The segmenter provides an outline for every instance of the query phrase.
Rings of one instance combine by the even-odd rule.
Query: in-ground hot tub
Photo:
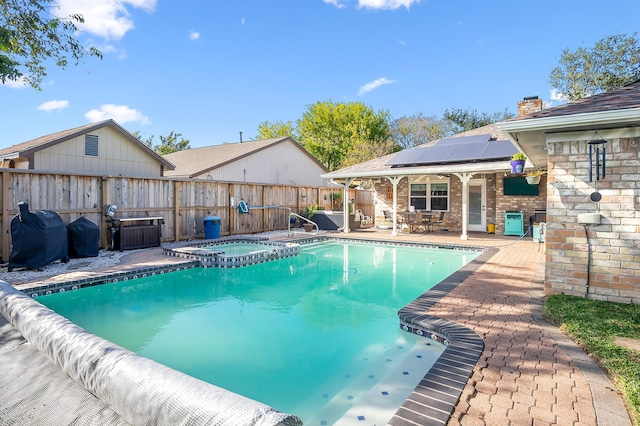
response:
[[[162,250],[165,255],[199,260],[203,267],[210,267],[233,268],[246,266],[282,258],[299,255],[301,245],[293,243],[271,242],[264,238],[234,238],[232,239],[207,240],[195,243],[191,242],[168,246]]]

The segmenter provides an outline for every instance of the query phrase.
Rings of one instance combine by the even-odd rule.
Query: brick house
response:
[[[537,218],[543,221],[546,208],[546,177],[542,176],[539,185],[527,185],[523,174],[511,174],[510,157],[519,150],[500,129],[497,125],[493,124],[459,134],[322,175],[340,184],[351,186],[365,180],[372,182],[375,189],[375,224],[379,225],[385,222],[385,212],[397,213],[411,209],[445,213],[442,228],[452,232],[459,232],[462,240],[468,239],[468,232],[486,232],[489,224],[495,225],[495,233],[505,233],[505,212],[518,212],[522,214],[523,231],[529,230],[530,218]],[[526,98],[518,104],[519,113],[524,115],[542,109],[542,101],[537,98]],[[397,222],[401,215],[397,214],[392,226],[392,236],[403,228]],[[534,165],[527,163],[529,169]]]
[[[525,153],[534,167],[548,167],[545,284],[546,294],[562,293],[597,299],[627,303],[640,303],[640,80],[620,89],[596,95],[553,108],[530,113],[499,124],[499,128]]]

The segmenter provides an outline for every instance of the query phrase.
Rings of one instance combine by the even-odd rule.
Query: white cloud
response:
[[[68,107],[69,105],[69,101],[65,100],[51,100],[53,101],[48,101],[43,103],[37,107],[37,110],[46,111],[48,112],[56,110],[60,110]]]
[[[395,83],[396,82],[385,77],[377,79],[374,81],[366,84],[360,88],[358,95],[361,96],[383,85]]]
[[[138,122],[144,125],[152,123],[151,122],[148,117],[144,116],[141,112],[122,105],[106,104],[97,109],[91,110],[86,113],[85,116],[89,121],[94,122],[101,121],[109,119],[113,119],[119,123],[122,124],[129,122]]]
[[[121,38],[129,31],[134,28],[134,23],[129,13],[128,8],[141,9],[147,12],[152,12],[155,8],[156,0],[58,0],[59,9],[55,14],[61,16],[67,16],[71,14],[81,14],[85,20],[84,24],[78,26],[88,33],[108,39],[113,39],[117,40]]]
[[[189,39],[192,40],[196,40],[200,38],[200,33],[196,31],[189,31]]]
[[[552,101],[563,102],[568,102],[568,100],[567,96],[562,93],[558,90],[553,88],[550,92],[550,97]]]
[[[347,7],[343,4],[339,2],[341,1],[337,0],[322,0],[327,4],[332,5],[340,9]]]
[[[243,17],[241,20],[241,25],[245,25],[246,21],[245,17],[244,19]]]
[[[358,7],[361,8],[373,9],[394,10],[404,6],[408,10],[412,4],[421,2],[418,0],[358,0]]]
[[[11,80],[7,79],[2,85],[9,88],[14,89],[21,89],[27,87],[27,84],[25,80],[25,77],[21,77],[16,80]]]

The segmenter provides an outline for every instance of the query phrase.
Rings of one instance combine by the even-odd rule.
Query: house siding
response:
[[[133,143],[118,132],[108,127],[103,127],[89,133],[98,136],[98,157],[85,155],[85,134],[35,152],[34,157],[34,169],[77,173],[118,175],[127,176],[144,176],[155,177],[162,176],[158,161],[140,147]]]
[[[224,181],[267,183],[282,185],[317,186],[326,186],[327,182],[319,176],[327,171],[292,143],[288,142],[274,145],[268,148],[239,159],[230,163],[196,176],[196,178]]]
[[[587,269],[588,249],[585,227],[578,223],[578,214],[600,212],[601,224],[588,226],[591,254],[589,285],[589,298],[628,303],[640,303],[640,209],[640,128],[622,130],[598,131],[606,141],[606,178],[589,183],[588,172],[589,167],[588,142],[593,135],[573,135],[555,136],[554,140],[548,140],[549,162],[549,184],[546,249],[545,293],[550,294],[564,293],[584,297],[587,292]],[[599,203],[592,202],[588,196],[596,190],[603,195]],[[623,137],[625,133],[632,137]]]

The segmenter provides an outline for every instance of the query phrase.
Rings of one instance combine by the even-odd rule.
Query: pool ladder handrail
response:
[[[307,222],[313,224],[316,230],[312,231],[311,235],[315,235],[319,232],[319,228],[317,224],[309,219],[306,218],[302,216],[292,212],[291,214],[290,212],[288,218],[290,219],[292,216],[303,220]],[[291,222],[289,219],[288,228],[288,236],[290,237],[292,236],[294,232],[292,232],[291,227]]]

